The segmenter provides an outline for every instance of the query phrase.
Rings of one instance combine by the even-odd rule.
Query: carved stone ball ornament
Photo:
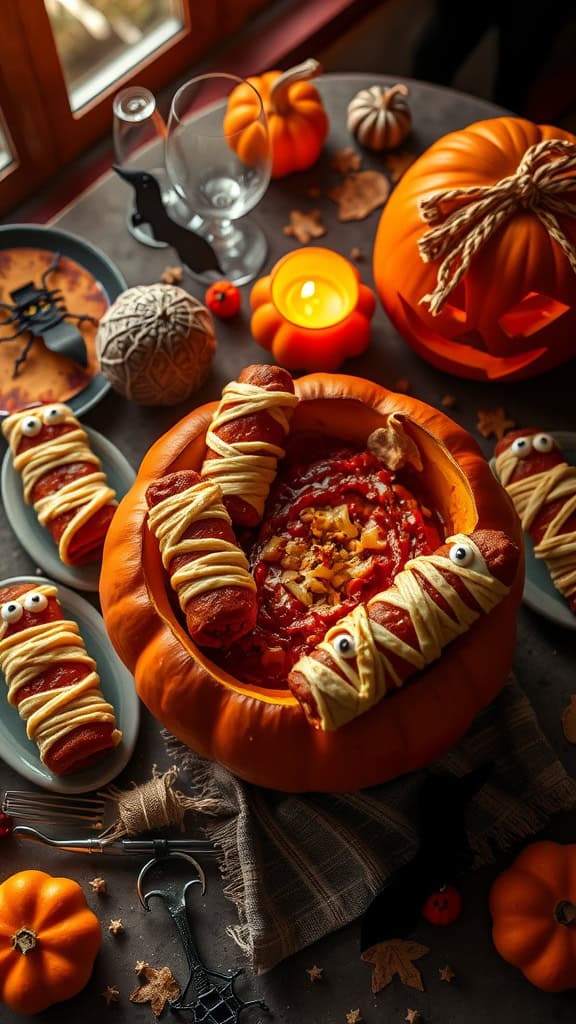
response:
[[[156,283],[129,288],[118,297],[101,319],[96,338],[96,350],[101,370],[114,389],[129,399],[141,404],[169,406],[183,401],[202,385],[210,369],[216,346],[213,318],[204,305],[179,286]]]
[[[347,128],[362,146],[376,151],[393,149],[401,144],[410,131],[412,120],[410,109],[406,100],[408,89],[404,84],[397,84],[390,88],[385,88],[375,85],[358,92],[350,102],[347,111]]]

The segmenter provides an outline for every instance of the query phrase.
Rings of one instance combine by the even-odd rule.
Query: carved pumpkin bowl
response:
[[[226,671],[191,641],[175,608],[154,536],[147,529],[146,487],[165,474],[187,468],[199,470],[205,453],[205,435],[217,403],[213,403],[195,409],[156,442],[143,460],[136,482],[119,506],[106,541],[101,579],[102,610],[111,641],[134,676],[139,695],[154,716],[186,745],[252,783],[287,791],[349,791],[380,783],[432,762],[461,738],[477,713],[499,693],[509,673],[514,655],[516,611],[521,599],[523,579],[522,557],[509,592],[493,611],[479,617],[469,630],[446,647],[440,659],[353,721],[331,733],[313,729],[290,689],[251,685]],[[422,455],[422,492],[447,536],[480,528],[502,530],[522,548],[521,530],[511,504],[470,435],[444,414],[406,395],[396,394],[361,378],[313,373],[294,382],[300,401],[291,420],[290,437],[319,435],[364,448],[369,434],[396,412]]]

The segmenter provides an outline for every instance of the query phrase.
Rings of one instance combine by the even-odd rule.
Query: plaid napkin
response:
[[[414,854],[417,845],[416,802],[425,772],[414,773],[385,784],[349,794],[287,794],[244,783],[220,766],[199,757],[171,737],[167,737],[167,747],[192,793],[217,800],[217,817],[203,821],[208,835],[223,852],[222,872],[226,895],[236,906],[240,923],[229,930],[257,974],[266,971],[285,958],[361,915],[385,879]],[[474,799],[468,811],[469,838],[479,866],[493,859],[494,853],[540,830],[551,815],[576,804],[576,782],[568,776],[540,729],[531,705],[514,679],[510,680],[498,698],[479,715],[463,741],[435,766],[434,771],[462,775],[489,760],[495,766],[489,780]]]

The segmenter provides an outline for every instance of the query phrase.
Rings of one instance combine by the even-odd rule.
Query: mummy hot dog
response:
[[[81,770],[100,758],[119,743],[122,733],[116,728],[114,709],[103,697],[95,663],[87,652],[77,623],[66,618],[59,602],[57,588],[51,584],[19,583],[0,588],[0,667],[8,687],[8,699],[26,722],[28,738],[37,743],[41,759],[54,774],[65,775]]]
[[[492,610],[508,592],[515,576],[519,554],[517,546],[501,531],[477,530],[469,536],[460,534],[450,538],[431,555],[420,556],[408,562],[388,590],[376,595],[365,605],[360,605],[329,629],[321,643],[296,663],[289,676],[289,685],[313,726],[331,732],[368,710],[391,690],[402,686],[408,677],[424,668],[439,657],[444,647],[453,639],[466,631],[479,616]]]
[[[270,486],[276,475],[277,461],[285,455],[282,443],[288,431],[290,416],[298,400],[294,393],[294,384],[288,371],[276,366],[255,364],[244,369],[237,380],[223,388],[222,398],[206,436],[207,452],[201,471],[203,477],[216,481],[220,486],[224,495],[224,503],[234,523],[240,526],[253,527],[260,522]]]
[[[247,558],[236,542],[229,515],[224,506],[220,486],[209,480],[203,480],[195,471],[183,471],[170,474],[147,488],[146,497],[149,506],[148,523],[159,542],[164,566],[169,573],[172,587],[176,591],[180,605],[185,614],[189,636],[199,644],[214,647],[228,646],[254,626],[257,614],[256,585],[249,571]]]
[[[5,419],[2,429],[13,454],[15,470],[21,474],[25,501],[34,506],[39,522],[49,530],[57,545],[60,559],[67,565],[81,565],[100,558],[106,534],[116,508],[115,493],[108,485],[99,459],[90,449],[88,436],[68,407],[62,404],[53,404],[15,413]]]
[[[507,434],[496,446],[496,473],[513,500],[524,530],[529,533],[534,543],[534,556],[546,562],[553,583],[566,599],[572,611],[576,615],[576,467],[568,464],[559,446],[549,434],[530,429]]]

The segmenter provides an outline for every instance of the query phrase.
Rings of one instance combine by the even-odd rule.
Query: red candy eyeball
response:
[[[213,283],[207,290],[205,294],[205,302],[210,311],[216,316],[225,319],[231,318],[239,312],[241,305],[241,294],[238,288],[233,284],[225,280],[221,280]]]
[[[430,894],[422,910],[422,915],[431,925],[442,926],[450,924],[458,918],[462,910],[462,898],[460,893],[453,885],[446,885]]]

